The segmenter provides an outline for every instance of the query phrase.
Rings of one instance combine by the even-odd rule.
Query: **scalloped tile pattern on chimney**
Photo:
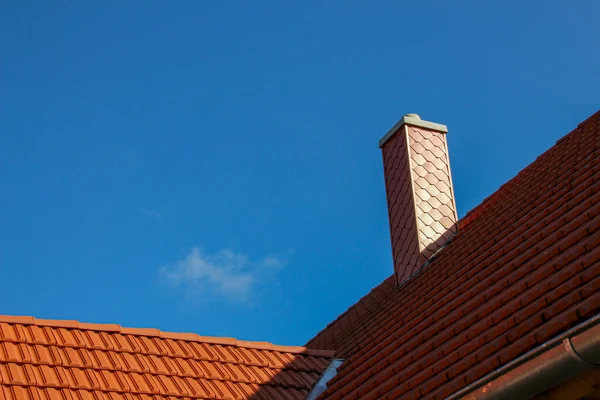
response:
[[[379,141],[382,148],[394,266],[397,283],[402,283],[420,269],[447,241],[457,230],[457,213],[454,198],[446,138],[447,129],[444,125],[423,121],[417,114],[407,114]]]

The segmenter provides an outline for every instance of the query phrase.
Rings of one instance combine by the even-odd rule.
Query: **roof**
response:
[[[269,399],[304,399],[332,360],[333,352],[307,349],[303,347],[276,346],[269,343],[241,341],[230,338],[204,337],[189,333],[170,333],[152,329],[123,328],[118,325],[80,323],[76,321],[43,320],[30,317],[16,317],[0,316],[0,398],[8,400],[149,400],[205,398],[216,399],[262,398]]]
[[[321,399],[445,398],[550,339],[592,317],[600,312],[600,111],[585,121],[459,221],[459,233],[422,270],[397,288],[391,275],[307,343],[308,348],[336,350],[337,356],[346,359]]]

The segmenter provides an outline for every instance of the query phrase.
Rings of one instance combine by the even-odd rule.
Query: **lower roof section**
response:
[[[222,399],[304,399],[333,359],[333,352],[307,349],[303,347],[279,346],[270,343],[242,341],[229,338],[205,337],[187,333],[170,333],[152,329],[123,328],[118,325],[80,323],[76,321],[43,320],[30,317],[0,316],[0,398],[10,400],[82,400],[86,399],[103,400]]]

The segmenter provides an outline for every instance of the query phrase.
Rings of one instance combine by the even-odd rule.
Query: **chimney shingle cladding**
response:
[[[398,127],[397,131],[388,137],[382,145],[383,158],[394,266],[398,285],[416,272],[457,230],[457,215],[453,192],[446,137],[445,133],[426,127],[433,124],[423,121],[421,126],[405,123]],[[406,118],[402,120],[413,121],[416,125],[422,122],[418,119]]]

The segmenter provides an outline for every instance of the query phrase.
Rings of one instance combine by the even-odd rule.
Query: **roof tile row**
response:
[[[154,330],[120,328],[116,325],[94,325],[68,321],[63,324],[59,321],[38,320],[30,318],[0,317],[0,398],[34,399],[39,400],[47,398],[58,399],[142,399],[144,395],[151,396],[186,398],[240,399],[250,397],[284,399],[305,397],[330,363],[333,353],[329,351],[315,351],[300,347],[277,346],[269,343],[257,343],[225,338],[207,338],[191,334],[170,334]]]
[[[115,344],[127,346],[123,335],[142,336],[148,338],[158,338],[165,339],[164,343],[174,343],[168,339],[189,342],[197,342],[208,344],[224,345],[263,350],[271,350],[295,354],[305,354],[326,357],[331,357],[335,352],[328,350],[317,350],[299,346],[287,346],[275,345],[268,342],[261,342],[238,340],[233,338],[204,336],[191,333],[164,332],[157,329],[145,328],[128,328],[115,324],[92,324],[69,320],[55,320],[39,319],[27,316],[8,316],[0,315],[0,340],[45,344],[88,347],[95,348],[94,343],[98,348],[107,349],[116,349],[110,339],[119,341]],[[44,329],[53,327],[58,328],[55,330]],[[110,333],[117,333],[120,335],[107,335]]]

